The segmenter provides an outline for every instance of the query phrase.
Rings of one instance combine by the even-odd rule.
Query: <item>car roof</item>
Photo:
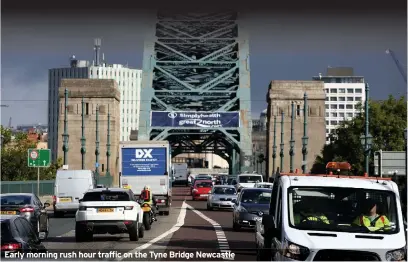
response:
[[[94,188],[96,189],[91,189],[86,192],[100,192],[104,191],[119,192],[129,192],[129,189],[119,188]]]
[[[270,192],[273,190],[269,188],[243,188],[242,187],[241,192],[248,191],[261,191]]]
[[[253,173],[250,173],[246,174],[238,174],[238,176],[263,176],[260,174]]]
[[[204,182],[208,182],[212,183],[212,180],[208,179],[199,179],[201,180],[196,180],[195,183],[197,182],[201,182],[199,183]]]
[[[10,220],[12,220],[21,216],[17,215],[1,215],[0,217],[0,221],[1,223],[6,222]]]
[[[1,194],[0,196],[31,196],[31,197],[35,195],[31,193],[4,193],[6,194]]]
[[[214,188],[220,187],[221,188],[231,188],[235,189],[235,187],[231,185],[215,185]]]

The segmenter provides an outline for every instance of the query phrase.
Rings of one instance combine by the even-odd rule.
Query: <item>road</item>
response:
[[[232,216],[231,211],[206,211],[206,201],[192,201],[187,187],[174,187],[173,192],[173,200],[172,209],[169,216],[158,216],[158,221],[154,223],[151,230],[145,232],[145,236],[137,242],[129,241],[128,234],[118,235],[95,235],[92,242],[75,243],[75,219],[73,215],[67,215],[62,218],[53,218],[50,213],[50,233],[48,239],[43,242],[49,251],[67,252],[80,251],[89,253],[101,251],[106,253],[116,251],[122,253],[127,252],[133,256],[123,260],[188,260],[226,260],[221,258],[198,258],[196,251],[202,251],[201,256],[215,252],[219,254],[221,250],[236,256],[228,255],[229,260],[244,261],[256,261],[253,230],[243,230],[235,233],[232,228]],[[96,256],[94,260],[115,260],[116,254],[111,254],[110,258],[100,258]],[[168,257],[158,257],[164,254]]]

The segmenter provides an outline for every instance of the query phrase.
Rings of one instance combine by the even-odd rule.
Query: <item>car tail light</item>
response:
[[[57,198],[54,194],[53,199],[53,200],[54,205],[57,201]]]
[[[83,206],[79,206],[79,210],[82,211],[84,211],[88,208],[84,206]]]
[[[25,208],[20,208],[20,213],[27,212],[34,212],[34,208],[32,207],[23,207]]]
[[[125,226],[126,225],[128,225],[132,224],[132,221],[124,221]],[[132,208],[133,208],[133,207],[132,206]]]
[[[164,203],[166,201],[163,199],[159,199],[155,202],[160,203]]]
[[[7,243],[9,244],[5,244],[1,245],[1,251],[11,251],[21,249],[22,245],[19,243]]]
[[[126,205],[125,210],[133,210],[134,206],[127,206]]]

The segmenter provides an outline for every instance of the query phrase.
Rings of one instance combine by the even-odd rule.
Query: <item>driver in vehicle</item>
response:
[[[353,221],[352,225],[359,226],[364,226],[370,229],[371,230],[377,230],[390,228],[390,223],[388,219],[385,215],[379,214],[378,209],[378,203],[373,199],[367,199],[364,203],[362,207],[362,209],[363,213]]]
[[[150,186],[146,185],[145,185],[142,191],[140,196],[144,201],[144,203],[149,204],[152,210],[154,215],[156,214],[156,208],[154,204],[153,197],[151,193],[151,191]],[[154,218],[153,216],[153,220],[156,220],[155,216]]]
[[[313,203],[306,204],[306,200],[298,203],[297,208],[295,207],[294,221],[295,225],[299,225],[300,223],[313,222],[318,222],[326,224],[330,224],[329,220],[325,215],[320,212],[317,212],[313,206]],[[305,205],[307,206],[300,207],[299,204],[301,205]]]

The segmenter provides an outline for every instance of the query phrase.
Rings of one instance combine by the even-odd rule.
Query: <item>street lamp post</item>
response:
[[[372,142],[372,137],[370,133],[369,132],[369,86],[367,82],[365,85],[365,134],[360,136],[361,143],[363,147],[364,151],[365,161],[365,172],[368,176],[369,172],[369,159],[371,150]]]
[[[302,147],[302,160],[303,158],[302,165],[302,170],[303,174],[306,174],[307,170],[307,161],[308,151],[307,149],[309,137],[308,136],[308,98],[307,93],[304,93],[304,104],[303,115],[304,119],[303,128]]]
[[[288,172],[292,173],[294,172],[293,167],[293,160],[295,152],[294,151],[295,142],[294,137],[294,119],[295,115],[294,108],[294,101],[292,101],[291,106],[291,119],[290,136],[290,142],[289,140],[290,147],[289,151],[290,159],[290,171]]]
[[[281,135],[280,152],[280,171],[281,173],[283,169],[284,157],[284,113],[282,110],[281,115]]]
[[[273,172],[275,175],[276,171],[275,169],[276,167],[276,161],[277,153],[276,136],[276,129],[277,117],[275,114],[274,118],[274,122],[273,135],[273,152],[272,156],[273,160]]]

